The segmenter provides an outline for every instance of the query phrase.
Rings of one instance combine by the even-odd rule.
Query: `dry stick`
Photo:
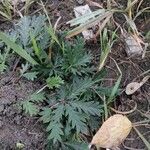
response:
[[[46,9],[42,1],[43,0],[40,0],[42,6],[45,14],[48,20],[50,26],[52,26],[51,22]]]
[[[143,135],[144,136],[150,133],[150,131],[146,131],[148,132],[144,132]],[[139,137],[135,138],[137,139],[141,138]]]
[[[123,143],[122,142],[123,147],[129,150],[144,150],[142,149],[132,148],[127,146]]]
[[[60,15],[56,22],[54,26],[54,31],[56,31],[58,24],[62,17]]]
[[[150,122],[150,119],[146,120],[145,120],[133,123],[134,126],[139,126],[146,123]]]
[[[150,72],[150,68],[149,70],[145,71],[137,77],[132,80],[134,81],[138,78],[144,75],[149,73]]]
[[[106,19],[100,24],[99,22],[99,28],[97,32],[96,33],[95,38],[98,36],[107,23],[113,15],[114,14],[111,14],[107,16]]]
[[[150,150],[150,144],[144,137],[140,132],[134,125],[133,127],[134,129],[143,142],[148,149],[149,150]]]
[[[109,108],[116,113],[125,115],[133,113],[137,108],[137,103],[135,101],[135,105],[133,109],[129,111],[123,111],[125,112],[119,111],[111,107]]]
[[[106,100],[105,94],[103,100],[104,102],[104,106],[105,116],[105,120],[107,120],[108,116],[108,110]]]
[[[36,92],[36,94],[38,94],[44,90],[47,86],[48,85],[44,85],[43,87]]]
[[[137,109],[138,112],[143,116],[149,119],[150,119],[150,114],[149,116],[147,115],[145,114],[147,113],[144,113],[141,111]]]
[[[141,0],[139,3],[139,4],[136,11],[138,14],[139,10],[139,9],[143,1],[144,0]]]

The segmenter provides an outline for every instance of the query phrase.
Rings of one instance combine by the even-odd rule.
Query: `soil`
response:
[[[35,91],[39,84],[30,82],[24,79],[20,79],[17,83],[12,82],[18,78],[12,76],[11,72],[5,73],[7,74],[0,75],[0,150],[10,150],[16,149],[16,144],[20,143],[24,144],[25,150],[45,150],[45,142],[46,136],[43,129],[42,125],[36,117],[30,117],[23,113],[21,109],[19,109],[19,103],[25,99],[29,94]],[[105,67],[107,68],[108,74],[104,83],[104,85],[109,86],[113,86],[119,75],[118,71],[113,59],[115,59],[122,72],[121,90],[123,89],[114,104],[115,109],[121,111],[128,111],[133,109],[135,103],[137,104],[137,108],[134,112],[127,115],[133,124],[144,120],[150,118],[150,82],[148,82],[140,89],[136,93],[131,96],[127,96],[124,91],[127,84],[133,81],[141,81],[144,76],[146,76],[141,74],[150,68],[150,53],[148,53],[143,60],[139,57],[135,58],[128,58],[125,52],[125,48],[121,41],[116,43],[116,44],[110,54]],[[85,4],[85,2],[80,0],[50,0],[46,6],[51,17],[52,23],[54,24],[60,16],[62,17],[57,27],[61,31],[70,27],[66,26],[66,22],[74,17],[73,12],[73,8],[81,4]],[[136,150],[140,149],[147,150],[144,144],[133,129],[131,133],[119,149],[123,150],[132,149]],[[93,51],[95,62],[98,62],[100,48],[99,45],[93,42],[87,42],[87,49]],[[137,127],[144,136],[150,143],[150,124],[145,124],[147,125]],[[148,21],[145,23],[142,19],[142,26],[140,23],[139,28],[142,32],[146,32],[150,29],[150,25]],[[8,30],[12,27],[12,23],[8,22],[0,22],[0,30]],[[35,10],[39,10],[39,6],[33,5],[29,10],[29,14],[34,14]],[[101,0],[97,0],[97,2],[102,2]],[[145,113],[146,117],[142,115]],[[36,12],[38,14],[40,10]],[[140,18],[138,21],[141,22]]]
[[[3,150],[11,150],[16,149],[16,143],[20,143],[24,144],[25,149],[28,150],[38,150],[43,149],[44,145],[44,132],[42,128],[42,125],[38,122],[37,118],[27,116],[27,115],[23,114],[20,103],[22,101],[30,94],[35,91],[35,90],[38,85],[35,84],[24,80],[22,79],[17,83],[9,82],[10,77],[8,74],[4,74],[6,75],[1,76],[0,87],[0,149]],[[11,82],[16,80],[15,76],[14,78],[11,78]]]

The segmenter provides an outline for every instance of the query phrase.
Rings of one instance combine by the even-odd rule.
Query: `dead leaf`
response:
[[[136,82],[131,82],[133,83],[128,84],[126,88],[126,91],[125,91],[127,95],[130,95],[134,93],[141,87],[140,83]]]
[[[79,26],[68,32],[66,38],[70,38],[84,31],[84,30],[88,30],[87,29],[92,27],[98,24],[104,20],[104,19],[113,14],[113,12],[112,11],[108,11],[104,9],[100,9],[96,11],[91,13],[88,13],[72,20],[67,22],[67,24],[71,24],[69,25],[71,26],[75,25],[80,24]],[[84,19],[84,23],[83,21]]]
[[[136,92],[141,86],[147,82],[150,77],[150,76],[145,76],[147,77],[144,77],[142,81],[140,83],[136,82],[133,82],[127,85],[126,87],[126,91],[125,91],[127,95],[130,95]]]
[[[118,114],[116,114],[107,119],[102,125],[100,129],[99,129],[95,135],[92,140],[91,145],[95,145],[98,148],[115,148],[121,144],[128,135],[130,132],[132,128],[132,124],[129,119],[125,116]]]

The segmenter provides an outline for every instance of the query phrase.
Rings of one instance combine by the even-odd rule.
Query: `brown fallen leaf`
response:
[[[106,149],[113,148],[111,149],[118,147],[124,140],[128,135],[130,132],[132,128],[132,124],[128,118],[127,117],[120,114],[115,114],[117,115],[114,115],[109,118],[103,123],[101,127],[94,136],[92,140],[90,146],[94,145],[98,148],[97,149],[101,147],[102,148],[108,148]]]
[[[126,87],[126,91],[125,91],[127,95],[130,95],[134,93],[146,82],[147,82],[150,77],[150,76],[147,76],[143,78],[143,80],[139,83],[137,82],[133,82],[127,85]]]

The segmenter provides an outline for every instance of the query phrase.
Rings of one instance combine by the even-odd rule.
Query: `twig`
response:
[[[123,111],[125,112],[119,111],[111,107],[109,108],[116,113],[122,114],[125,115],[133,113],[137,108],[137,103],[135,101],[135,105],[133,109],[129,111]]]
[[[142,149],[132,148],[127,146],[123,143],[122,144],[125,149],[132,150],[144,150]]]

